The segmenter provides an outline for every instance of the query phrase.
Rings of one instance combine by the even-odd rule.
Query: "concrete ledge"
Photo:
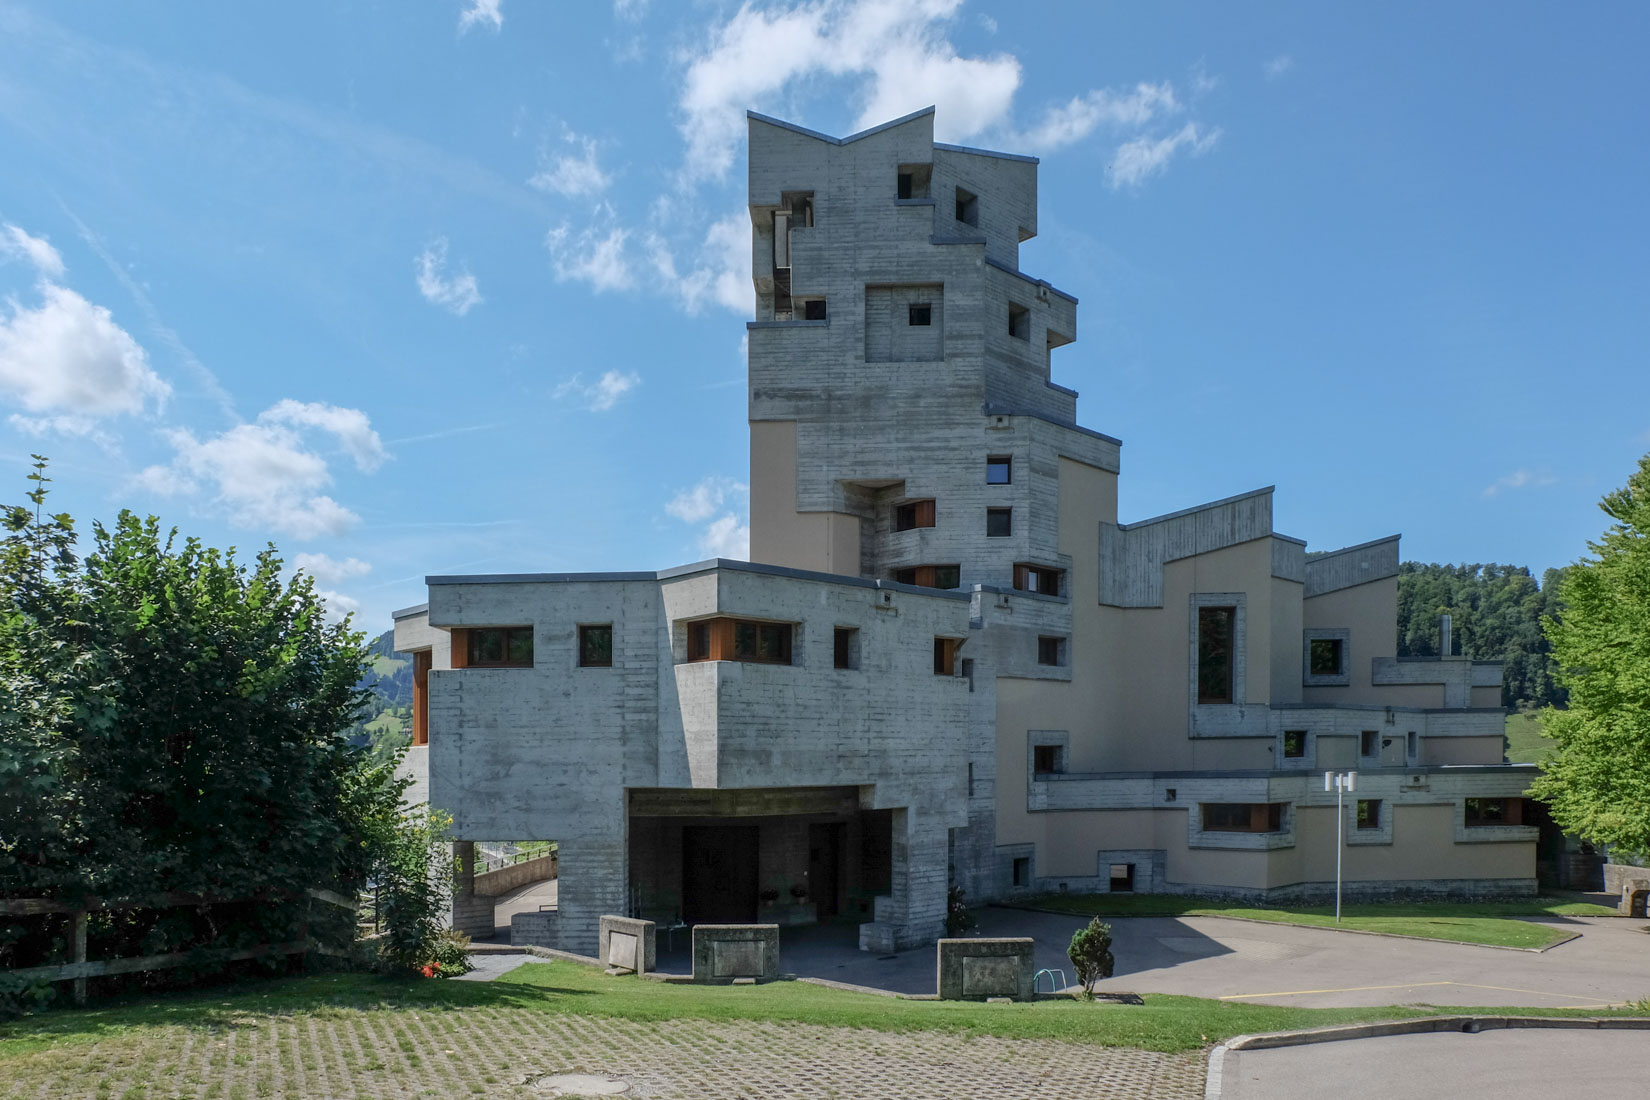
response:
[[[1493,1030],[1540,1028],[1587,1030],[1650,1030],[1650,1017],[1438,1016],[1404,1020],[1337,1026],[1299,1031],[1240,1036],[1221,1044],[1228,1050],[1259,1050],[1362,1038],[1447,1032],[1476,1033]]]
[[[1029,937],[1010,938],[974,938],[940,939],[936,946],[936,981],[939,1000],[981,1000],[1006,996],[1021,1001],[1035,1000],[1033,980],[1035,972],[1034,940]]]
[[[647,973],[656,969],[656,939],[655,922],[612,915],[604,915],[599,918],[599,958],[609,965],[616,966],[639,973]]]
[[[724,925],[702,924],[692,928],[692,981],[702,984],[731,984],[735,978],[751,978],[763,981],[777,980],[779,973],[779,926],[775,924],[734,924]]]

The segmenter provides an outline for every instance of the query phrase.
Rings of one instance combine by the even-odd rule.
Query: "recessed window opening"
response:
[[[1010,537],[1012,533],[1012,508],[988,508],[986,512],[986,535],[993,538]]]
[[[811,228],[814,224],[813,192],[795,192],[784,195],[784,201],[789,210],[793,228]]]
[[[970,658],[966,658],[961,661],[962,673],[962,677],[968,682],[970,694],[974,691],[974,661]]]
[[[897,198],[904,200],[929,198],[932,170],[931,164],[903,164],[898,166],[896,180]]]
[[[1029,340],[1030,334],[1030,310],[1026,307],[1021,306],[1011,302],[1008,306],[1008,333],[1011,337],[1022,340]]]
[[[1066,639],[1058,636],[1038,636],[1038,665],[1058,667],[1065,665],[1065,653]]]
[[[1379,731],[1365,730],[1360,733],[1360,755],[1364,757],[1375,757],[1379,755],[1381,746],[1381,739]]]
[[[913,195],[913,177],[911,173],[902,171],[897,174],[897,199],[911,199]]]
[[[580,667],[613,667],[613,628],[610,624],[581,624],[578,629]]]
[[[1371,800],[1359,799],[1356,806],[1356,829],[1361,830],[1379,830],[1381,826],[1381,800]]]
[[[908,325],[915,327],[930,327],[932,322],[932,307],[930,303],[915,303],[908,306]]]
[[[1416,731],[1409,731],[1407,734],[1407,758],[1413,761],[1418,757],[1418,735]]]
[[[793,624],[720,618],[690,622],[687,627],[687,661],[728,660],[756,663],[790,664],[792,659]]]
[[[1017,887],[1029,886],[1030,882],[1031,861],[1029,857],[1015,857],[1012,862],[1012,884]]]
[[[942,676],[955,676],[957,669],[957,654],[962,642],[959,638],[934,637],[934,674]]]
[[[894,531],[899,532],[920,528],[931,528],[935,526],[936,507],[933,498],[902,503],[894,506]]]
[[[977,227],[979,223],[979,203],[978,196],[958,186],[955,190],[955,220],[971,226]]]
[[[974,765],[971,761],[967,766],[967,793],[969,797],[974,797],[975,793],[975,784]]]
[[[1131,863],[1111,864],[1109,868],[1110,888],[1111,892],[1130,892],[1134,891],[1135,873],[1135,864]]]
[[[1293,759],[1305,758],[1306,748],[1307,732],[1303,730],[1285,730],[1283,734],[1283,757]]]
[[[827,320],[827,311],[826,300],[822,298],[806,299],[802,302],[803,310],[803,320],[822,321]]]
[[[1249,832],[1253,833],[1278,832],[1283,831],[1283,803],[1205,803],[1199,805],[1202,812],[1202,829],[1207,832]]]
[[[851,627],[836,627],[834,633],[834,667],[838,669],[855,669],[859,667],[859,629]]]
[[[1059,774],[1064,773],[1064,747],[1059,745],[1035,745],[1033,749],[1033,770],[1036,775]]]
[[[1017,563],[1014,567],[1013,587],[1018,590],[1056,596],[1060,595],[1063,570],[1023,563]]]
[[[533,627],[470,628],[467,632],[467,663],[469,667],[533,667]]]
[[[1343,674],[1343,641],[1337,637],[1327,639],[1312,639],[1309,643],[1309,672],[1315,676],[1338,676]]]
[[[1498,797],[1494,798],[1465,798],[1464,813],[1465,824],[1470,827],[1514,826],[1523,824],[1523,798]]]
[[[1197,626],[1197,680],[1198,700],[1199,704],[1226,704],[1234,701],[1233,683],[1235,607],[1198,607]]]
[[[957,589],[960,585],[960,565],[927,565],[904,568],[894,571],[893,579],[898,583],[922,587],[942,589]]]
[[[986,483],[993,485],[1006,485],[1012,483],[1012,457],[1007,455],[995,455],[987,457],[986,468]]]

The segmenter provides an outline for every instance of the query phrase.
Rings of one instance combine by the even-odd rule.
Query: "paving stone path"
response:
[[[495,1007],[468,1007],[454,1010],[382,1011],[335,1008],[299,1016],[237,1013],[213,1028],[157,1027],[9,1058],[0,1069],[0,1096],[11,1098],[199,1097],[227,1100],[264,1098],[547,1097],[558,1095],[544,1079],[559,1073],[621,1079],[626,1096],[701,1100],[795,1098],[1002,1098],[1201,1098],[1206,1056],[1200,1052],[1174,1055],[1055,1042],[960,1036],[941,1032],[899,1033],[793,1024],[684,1020],[650,1023]]]

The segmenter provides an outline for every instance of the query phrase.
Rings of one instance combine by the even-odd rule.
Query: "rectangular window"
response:
[[[1373,800],[1359,799],[1356,806],[1356,829],[1361,830],[1379,830],[1381,826],[1381,800]]]
[[[858,667],[858,629],[850,627],[836,627],[834,633],[834,667],[838,669],[854,669]]]
[[[1012,457],[1007,455],[995,455],[987,457],[986,468],[986,483],[992,485],[1006,485],[1012,483]]]
[[[803,302],[803,319],[813,321],[822,321],[827,319],[827,308],[825,299],[808,299]]]
[[[971,226],[978,227],[979,205],[978,196],[958,186],[955,190],[955,220]]]
[[[472,628],[467,631],[467,663],[469,667],[533,667],[533,627],[505,627],[500,628]]]
[[[909,172],[898,172],[897,177],[897,199],[911,199],[913,195],[913,174]]]
[[[1330,639],[1312,639],[1309,643],[1309,669],[1312,676],[1338,676],[1343,674],[1343,640],[1338,638]]]
[[[1379,731],[1367,730],[1361,732],[1360,739],[1360,755],[1367,758],[1372,757],[1378,757],[1381,747],[1380,743],[1381,739]]]
[[[1066,639],[1056,636],[1038,636],[1038,661],[1039,665],[1060,667],[1065,664],[1065,649]]]
[[[893,579],[898,583],[924,587],[943,589],[957,589],[960,585],[960,565],[928,565],[904,568],[894,571]]]
[[[967,766],[967,793],[969,797],[975,797],[975,786],[974,765],[971,761]]]
[[[894,530],[898,532],[919,528],[931,528],[935,526],[936,509],[934,499],[905,502],[894,507]]]
[[[1465,800],[1465,824],[1470,827],[1503,826],[1523,825],[1523,798],[1494,798],[1469,798]]]
[[[1012,535],[1012,508],[988,508],[986,514],[986,537],[1008,537]]]
[[[758,663],[790,664],[792,659],[792,624],[742,620],[727,618],[716,618],[687,624],[687,661],[728,660]]]
[[[584,667],[611,667],[613,663],[613,631],[612,624],[586,624],[579,626],[579,666]]]
[[[1285,730],[1283,734],[1283,757],[1296,759],[1305,757],[1307,734],[1305,730]]]
[[[908,326],[926,327],[931,326],[932,320],[932,307],[930,303],[921,303],[908,305]]]
[[[1135,865],[1131,863],[1125,864],[1111,864],[1109,868],[1110,888],[1111,892],[1130,892],[1134,891]]]
[[[1030,312],[1028,308],[1009,302],[1008,309],[1008,333],[1011,337],[1023,340],[1030,340]]]
[[[1235,606],[1198,608],[1197,665],[1198,702],[1202,704],[1221,704],[1234,702],[1234,676]]]
[[[1015,887],[1029,886],[1030,882],[1030,857],[1016,857],[1012,863],[1012,882]]]
[[[1035,745],[1033,749],[1033,766],[1034,774],[1059,774],[1064,773],[1063,746],[1057,745]]]
[[[1418,756],[1418,735],[1416,731],[1409,731],[1407,734],[1407,758],[1411,761],[1416,761]]]
[[[957,653],[962,641],[954,638],[934,637],[934,675],[955,676]]]
[[[708,621],[688,623],[687,630],[687,661],[698,661],[710,659],[711,646],[710,641],[712,624]]]
[[[1278,832],[1283,831],[1283,803],[1206,803],[1201,805],[1203,830],[1207,832],[1248,832],[1255,833]]]
[[[1017,563],[1014,567],[1014,588],[1018,590],[1056,596],[1061,594],[1062,570],[1022,563]]]

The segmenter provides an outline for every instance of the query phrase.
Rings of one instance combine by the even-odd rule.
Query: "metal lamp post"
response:
[[[1342,860],[1344,848],[1344,795],[1355,790],[1356,771],[1347,772],[1324,772],[1324,791],[1334,790],[1337,794],[1336,892],[1335,919],[1337,923],[1341,923],[1342,893]]]

